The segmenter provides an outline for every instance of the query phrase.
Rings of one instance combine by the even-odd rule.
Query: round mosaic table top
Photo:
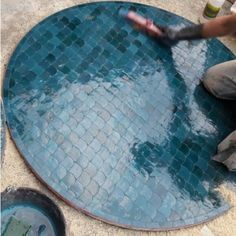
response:
[[[78,6],[64,10],[49,17],[33,28],[21,41],[13,54],[9,63],[4,82],[4,102],[8,124],[13,138],[20,152],[37,176],[68,203],[78,209],[94,217],[112,224],[130,228],[148,230],[161,230],[179,228],[199,223],[211,219],[228,210],[229,206],[214,189],[224,181],[235,182],[235,177],[229,174],[225,167],[210,160],[220,140],[236,128],[232,103],[218,100],[205,91],[200,83],[200,79],[207,68],[215,64],[235,58],[227,48],[217,40],[182,42],[171,48],[165,47],[153,39],[137,31],[123,19],[118,16],[118,11],[121,6],[127,9],[132,9],[162,25],[188,25],[190,22],[174,14],[152,7],[138,4],[115,2],[100,2]]]

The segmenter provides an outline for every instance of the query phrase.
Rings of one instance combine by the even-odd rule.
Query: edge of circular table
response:
[[[144,231],[160,231],[169,231],[183,229],[191,227],[205,223],[215,219],[218,217],[223,215],[229,211],[232,207],[230,204],[227,208],[223,206],[218,209],[223,208],[221,212],[217,213],[210,217],[205,220],[199,221],[193,224],[187,224],[182,226],[166,227],[150,228],[134,227],[130,225],[120,224],[116,222],[111,220],[107,220],[106,218],[98,216],[83,208],[77,206],[70,201],[48,184],[46,180],[44,180],[30,164],[24,156],[17,143],[14,138],[19,135],[14,134],[11,129],[8,123],[8,115],[5,111],[6,123],[8,128],[13,142],[17,150],[20,154],[24,161],[31,171],[43,185],[44,185],[54,194],[70,206],[86,215],[91,217],[97,220],[107,223],[111,225],[116,226],[127,229],[137,230]],[[2,91],[3,104],[4,108],[7,107],[7,103],[4,98],[4,92],[5,86],[9,79],[8,72],[9,66],[20,45],[30,32],[37,26],[51,17],[56,15],[64,11],[82,6],[99,3],[119,3],[123,4],[127,3],[130,4],[134,4],[151,7],[159,9],[165,12],[169,12],[168,10],[151,5],[136,2],[122,1],[99,1],[83,3],[68,7],[58,11],[48,16],[41,20],[28,30],[22,38],[18,41],[16,46],[13,49],[8,61],[7,62],[7,66],[3,74]],[[195,24],[195,23],[183,17],[172,12],[169,13],[182,18],[186,21],[190,23]],[[228,50],[234,54],[231,49],[221,42]]]

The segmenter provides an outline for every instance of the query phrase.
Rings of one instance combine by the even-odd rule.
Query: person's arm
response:
[[[120,8],[119,11],[119,15],[129,20],[134,23],[140,29],[144,30],[150,35],[159,39],[164,43],[170,45],[177,43],[180,40],[189,40],[207,38],[212,37],[223,36],[232,33],[236,32],[236,13],[232,15],[219,17],[208,22],[204,24],[195,25],[189,26],[184,27],[178,30],[172,27],[168,27],[160,26],[156,24],[151,20],[143,17],[135,12],[126,9]]]
[[[236,13],[232,15],[219,17],[204,24],[203,23],[202,35],[204,38],[215,37],[224,36],[236,32]]]
[[[179,30],[169,27],[164,27],[158,26],[161,30],[162,31],[162,35],[156,37],[162,40],[163,42],[171,45],[176,43],[180,40],[189,40],[206,38],[222,36],[232,33],[236,32],[236,14],[232,15],[219,17],[204,24],[202,24],[190,26],[185,27]]]

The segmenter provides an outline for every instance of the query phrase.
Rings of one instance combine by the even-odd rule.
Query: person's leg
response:
[[[214,66],[208,69],[203,78],[203,83],[206,89],[216,97],[218,98],[232,100],[236,100],[236,60],[230,60],[232,61],[225,62]]]
[[[203,78],[203,83],[206,89],[217,98],[231,100],[236,100],[236,59],[231,61],[225,62],[214,66],[208,69]],[[236,131],[234,131],[226,137],[218,146],[218,150],[216,155],[211,158],[219,163],[220,162],[227,166],[230,171],[236,171]]]

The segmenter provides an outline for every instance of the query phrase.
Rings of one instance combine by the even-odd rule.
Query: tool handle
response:
[[[138,14],[133,11],[129,11],[125,9],[120,9],[118,14],[124,17],[137,25],[139,28],[147,31],[153,35],[161,36],[162,35],[162,31],[154,24],[152,20],[145,18],[142,16]]]

